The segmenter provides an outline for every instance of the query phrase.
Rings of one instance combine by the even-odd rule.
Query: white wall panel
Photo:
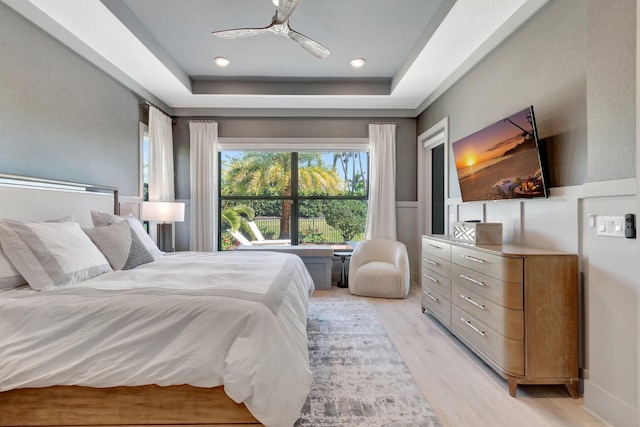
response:
[[[589,225],[589,216],[620,216],[636,211],[637,195],[628,193],[627,180],[610,181],[596,190],[590,185],[556,188],[550,198],[533,200],[477,203],[457,203],[450,201],[450,212],[459,212],[459,220],[482,219],[488,222],[499,222],[503,224],[503,241],[579,254],[580,268],[584,276],[582,294],[584,299],[582,309],[584,332],[581,337],[584,354],[581,363],[585,376],[584,396],[586,407],[613,425],[623,427],[637,426],[637,420],[640,416],[637,405],[640,398],[638,388],[640,343],[639,328],[640,269],[638,239],[597,236],[595,227]]]
[[[553,249],[573,253],[578,253],[578,236],[580,219],[578,212],[578,200],[574,198],[551,198],[544,200],[532,200],[523,202],[523,225],[522,244],[536,247]]]
[[[458,221],[475,220],[479,220],[484,221],[484,203],[467,203],[465,204],[460,204],[458,207]]]
[[[497,223],[502,223],[503,243],[520,244],[521,242],[522,229],[521,222],[521,202],[516,200],[504,200],[506,201],[490,202],[486,203],[485,209],[486,217],[486,222]]]
[[[589,371],[589,379],[585,387],[585,406],[597,408],[598,414],[620,426],[636,426],[635,419],[627,416],[621,419],[620,414],[636,410],[638,394],[637,385],[637,351],[638,342],[637,319],[637,296],[640,291],[640,265],[637,258],[637,240],[613,237],[598,236],[595,228],[590,228],[587,220],[582,224],[583,254],[587,268],[585,272],[585,290],[588,300],[586,316],[588,336],[587,351],[587,367]],[[584,210],[595,215],[622,215],[635,209],[635,196],[590,198],[584,200]],[[601,390],[601,393],[589,394],[588,390]],[[606,398],[608,405],[602,405],[599,400]]]
[[[411,281],[416,282],[416,272],[419,265],[421,250],[421,236],[418,231],[418,207],[417,202],[397,202],[396,207],[397,229],[397,240],[404,243],[406,245],[410,263]]]

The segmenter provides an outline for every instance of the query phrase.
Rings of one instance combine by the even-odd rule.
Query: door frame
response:
[[[432,230],[431,200],[432,196],[432,183],[429,178],[432,172],[431,161],[432,163],[432,149],[438,146],[444,144],[444,196],[445,200],[444,227],[445,231],[449,230],[448,210],[449,188],[449,117],[447,116],[424,132],[417,137],[418,182],[417,184],[418,214],[418,230],[420,234],[430,234]]]

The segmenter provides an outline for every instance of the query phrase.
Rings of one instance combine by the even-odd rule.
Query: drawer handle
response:
[[[472,325],[470,321],[463,319],[465,318],[460,317],[460,321],[461,320],[468,326],[476,332],[482,336],[485,336],[485,332]]]
[[[485,262],[484,260],[470,256],[466,255],[460,255],[461,257],[471,261],[476,262],[482,264]]]
[[[462,294],[460,294],[460,297],[464,299],[466,301],[479,308],[484,310],[485,309],[485,305],[483,304],[481,304],[475,301],[471,298]]]
[[[467,276],[463,274],[460,274],[460,278],[461,277],[464,279],[480,286],[484,286],[485,284],[484,282],[477,280],[471,277]]]
[[[432,265],[437,266],[441,265],[437,262],[433,261],[429,259],[424,258],[424,262],[425,262]]]
[[[439,280],[426,274],[425,272],[423,275],[430,280],[435,283],[439,283]]]
[[[439,302],[439,299],[435,297],[428,292],[425,292],[426,295],[431,299],[436,302]]]
[[[441,249],[443,248],[435,245],[430,244],[426,244],[426,246],[434,249]]]

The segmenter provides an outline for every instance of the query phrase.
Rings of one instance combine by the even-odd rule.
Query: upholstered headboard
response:
[[[79,219],[81,226],[88,227],[92,225],[90,212],[92,209],[118,214],[118,192],[117,188],[44,179],[0,173],[0,218],[28,221],[39,221],[57,218],[69,215],[74,215]]]

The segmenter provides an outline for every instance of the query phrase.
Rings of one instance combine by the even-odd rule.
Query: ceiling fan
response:
[[[244,28],[216,31],[212,33],[216,36],[225,39],[232,39],[262,34],[268,32],[285,36],[296,42],[307,51],[318,58],[325,59],[330,53],[329,49],[317,42],[298,32],[291,29],[289,25],[289,18],[297,6],[300,0],[279,0],[277,10],[270,25],[263,28]]]

